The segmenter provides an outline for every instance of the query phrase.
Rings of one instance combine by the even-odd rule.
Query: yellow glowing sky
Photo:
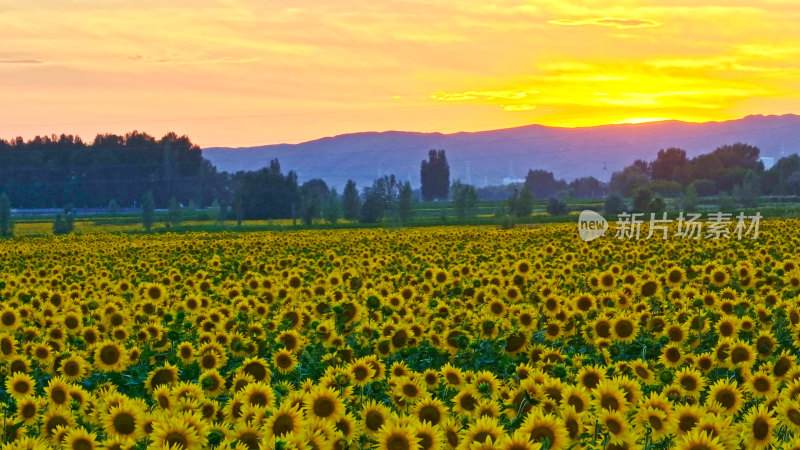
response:
[[[135,0],[0,0],[0,138],[67,132],[91,139],[97,132],[125,132],[136,128],[159,136],[168,130],[185,133],[202,146],[240,146],[300,141],[348,132],[389,129],[449,132],[483,130],[537,123],[559,127],[669,119],[693,121],[724,120],[752,114],[796,113],[800,88],[800,0],[667,1],[555,0],[291,0],[189,0],[183,1]]]

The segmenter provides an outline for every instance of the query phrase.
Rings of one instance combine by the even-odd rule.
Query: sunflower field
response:
[[[750,448],[800,449],[800,304],[800,245],[800,220],[764,220],[758,239],[683,240],[677,239],[620,240],[608,237],[584,244],[573,224],[507,230],[475,227],[142,235],[105,234],[59,237],[20,238],[0,241],[0,404],[3,412],[1,449],[284,449],[477,450],[673,448],[703,450]]]

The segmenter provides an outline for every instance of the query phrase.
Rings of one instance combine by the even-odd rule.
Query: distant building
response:
[[[775,164],[775,160],[774,157],[769,157],[763,156],[758,159],[763,163],[765,171],[771,168]]]
[[[525,182],[525,179],[511,176],[503,177],[502,184],[505,185],[520,184]]]

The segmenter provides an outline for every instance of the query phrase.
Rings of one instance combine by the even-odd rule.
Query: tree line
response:
[[[664,208],[664,197],[679,197],[684,205],[691,207],[700,196],[720,195],[750,207],[763,195],[800,195],[800,157],[793,155],[781,159],[767,171],[759,160],[759,148],[739,143],[719,147],[710,153],[688,158],[684,150],[677,148],[661,149],[652,161],[637,160],[612,176],[609,184],[592,177],[582,177],[568,182],[545,170],[530,169],[521,185],[477,188],[457,180],[451,181],[449,164],[444,149],[429,150],[427,159],[420,162],[420,191],[414,191],[408,181],[402,181],[393,175],[383,176],[359,190],[353,180],[348,181],[341,194],[318,178],[299,183],[296,171],[283,172],[278,159],[259,170],[233,173],[219,172],[202,156],[200,149],[188,137],[169,132],[160,139],[134,130],[126,135],[98,134],[90,144],[72,135],[38,136],[28,141],[19,138],[0,142],[0,236],[14,233],[9,208],[64,208],[55,221],[53,231],[58,234],[72,231],[72,208],[106,206],[111,212],[123,205],[141,208],[144,228],[152,227],[155,207],[168,208],[167,224],[179,225],[181,208],[211,208],[215,220],[265,220],[289,218],[309,224],[320,218],[333,224],[341,219],[375,224],[387,216],[405,223],[412,218],[412,201],[450,201],[456,216],[462,218],[472,215],[479,199],[505,199],[499,214],[523,217],[531,215],[534,199],[547,200],[547,211],[554,215],[567,214],[566,198],[605,198],[608,212],[627,210],[624,198],[630,199],[632,209],[657,211]]]

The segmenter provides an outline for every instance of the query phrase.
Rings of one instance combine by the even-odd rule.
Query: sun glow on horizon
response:
[[[627,119],[620,121],[614,123],[617,124],[635,124],[666,121],[675,120],[679,119],[675,119],[663,117],[640,117],[638,118],[633,118]]]

